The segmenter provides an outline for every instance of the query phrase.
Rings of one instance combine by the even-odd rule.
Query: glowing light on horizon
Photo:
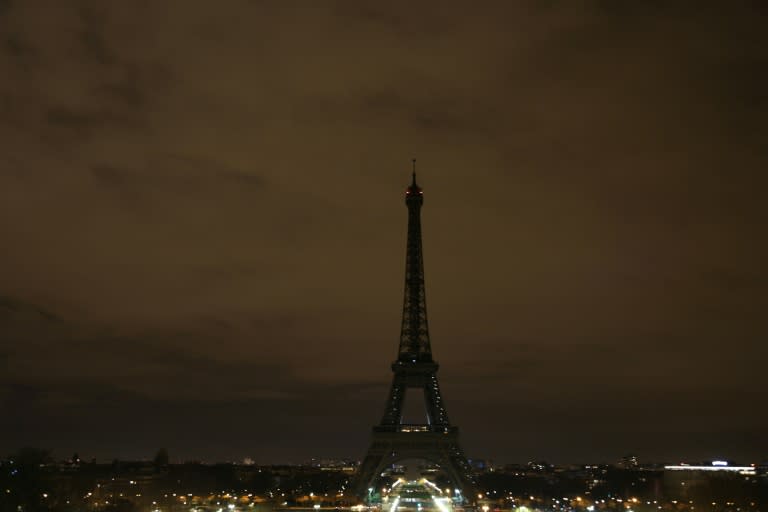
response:
[[[680,471],[722,471],[737,472],[744,475],[756,475],[755,468],[751,466],[733,466],[713,465],[707,466],[685,465],[670,465],[664,467],[665,470]]]

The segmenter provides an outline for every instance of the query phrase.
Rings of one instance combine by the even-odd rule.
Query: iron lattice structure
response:
[[[423,202],[423,192],[417,184],[414,171],[412,184],[407,188],[405,202],[408,209],[408,226],[405,286],[400,340],[397,360],[392,364],[393,380],[383,417],[379,425],[373,427],[372,442],[360,468],[355,489],[358,496],[364,499],[383,471],[400,461],[408,459],[423,459],[437,464],[453,482],[455,487],[462,490],[463,497],[469,501],[473,501],[475,484],[471,468],[458,442],[458,428],[450,424],[440,391],[437,376],[439,366],[432,357],[427,318],[420,213]],[[425,422],[417,424],[403,424],[403,407],[407,392],[412,389],[423,391],[426,411]]]

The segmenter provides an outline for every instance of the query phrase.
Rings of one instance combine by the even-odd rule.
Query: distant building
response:
[[[636,469],[639,465],[638,460],[636,456],[632,454],[628,454],[621,458],[617,465],[621,468],[626,469]]]
[[[705,472],[737,473],[743,475],[756,475],[756,467],[753,465],[746,466],[738,465],[734,465],[727,461],[719,460],[715,460],[707,463],[697,464],[692,464],[683,463],[676,465],[668,465],[664,466],[665,471]]]
[[[749,502],[754,501],[756,469],[753,465],[738,465],[725,461],[718,460],[695,464],[688,464],[684,463],[664,466],[663,487],[663,495],[669,499],[709,503]]]

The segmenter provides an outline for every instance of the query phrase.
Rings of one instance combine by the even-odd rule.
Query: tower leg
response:
[[[353,488],[356,495],[363,500],[369,496],[368,489],[377,485],[377,481],[383,471],[401,461],[409,459],[422,459],[438,465],[446,474],[455,488],[461,489],[462,495],[466,503],[473,503],[476,495],[475,484],[471,469],[458,443],[457,429],[451,428],[443,432],[407,432],[374,430],[374,437],[368,452],[360,468]]]

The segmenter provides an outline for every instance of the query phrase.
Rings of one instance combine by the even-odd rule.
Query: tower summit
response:
[[[406,190],[405,202],[408,209],[408,225],[404,297],[398,361],[431,362],[432,358],[429,336],[426,309],[425,288],[420,213],[423,202],[423,192],[416,182],[416,174],[414,169],[412,183]]]
[[[420,212],[423,204],[423,192],[417,183],[414,169],[411,185],[406,189],[405,200],[408,211],[408,223],[403,311],[398,356],[392,364],[393,379],[384,413],[380,423],[373,428],[371,445],[358,473],[355,491],[360,497],[369,497],[367,490],[380,489],[379,480],[383,472],[397,463],[409,459],[421,459],[437,465],[453,483],[454,488],[462,492],[464,501],[471,501],[474,494],[474,481],[470,466],[458,443],[458,428],[450,424],[440,391],[437,376],[439,365],[433,360],[427,320]],[[403,408],[408,390],[423,393],[426,417],[422,423],[403,423]]]

